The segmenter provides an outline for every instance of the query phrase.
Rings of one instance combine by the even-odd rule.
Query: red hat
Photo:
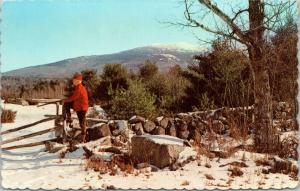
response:
[[[77,73],[77,74],[74,75],[73,78],[74,79],[82,81],[82,75]]]

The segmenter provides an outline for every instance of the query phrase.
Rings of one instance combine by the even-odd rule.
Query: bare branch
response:
[[[250,40],[251,41],[247,35],[234,23],[230,17],[220,10],[216,5],[212,5],[210,0],[198,0],[199,3],[204,5],[209,9],[212,11],[221,19],[229,26],[231,27],[234,32],[239,38],[240,40],[238,41],[246,45],[249,45]]]
[[[265,3],[265,4],[269,5],[273,10],[271,11],[275,12],[270,16],[265,15],[266,21],[264,21],[263,25],[264,25],[263,27],[267,30],[275,32],[274,28],[276,23],[277,24],[280,20],[280,18],[281,14],[285,12],[290,8],[297,2],[295,1],[293,1],[290,5],[290,3],[288,0],[287,2],[279,4],[273,5],[275,4]],[[250,32],[256,30],[260,27],[262,27],[262,26],[257,26],[257,27],[247,31],[248,32]],[[273,23],[272,24],[272,25],[269,24]]]
[[[245,43],[242,40],[236,37],[232,34],[229,34],[225,33],[221,30],[216,30],[209,28],[209,27],[202,24],[197,21],[191,17],[190,9],[191,5],[188,5],[187,0],[185,0],[185,10],[184,15],[185,17],[188,22],[188,24],[176,23],[179,24],[181,26],[194,27],[198,27],[208,32],[218,35],[233,39],[241,43]]]
[[[239,10],[237,13],[236,12],[233,18],[232,17],[231,22],[235,22],[234,21],[238,16],[244,12],[248,12],[250,10],[248,8],[246,9]]]

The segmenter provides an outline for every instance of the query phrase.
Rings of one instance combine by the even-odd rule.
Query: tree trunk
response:
[[[254,140],[255,146],[258,152],[274,152],[277,147],[279,142],[279,138],[275,127],[273,127],[272,122],[273,117],[272,114],[272,98],[270,88],[269,80],[269,76],[267,68],[261,64],[261,60],[254,59],[256,60],[251,60],[251,63],[256,67],[253,67],[255,77],[254,80],[254,84],[255,106],[255,119]]]
[[[279,138],[275,127],[273,127],[272,120],[273,119],[272,112],[272,97],[270,88],[268,68],[267,67],[263,60],[263,46],[264,42],[263,37],[265,29],[263,24],[264,18],[264,9],[262,0],[249,0],[249,34],[251,41],[251,46],[248,46],[249,57],[252,68],[254,83],[255,109],[255,115],[254,140],[255,146],[258,152],[266,152],[270,153],[278,149]]]

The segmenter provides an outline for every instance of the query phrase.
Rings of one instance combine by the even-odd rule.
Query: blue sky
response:
[[[45,64],[69,58],[90,55],[97,55],[117,52],[137,47],[149,45],[157,43],[170,44],[181,42],[199,44],[191,29],[183,29],[161,23],[167,21],[179,21],[183,19],[183,7],[179,0],[101,0],[79,1],[55,0],[53,1],[20,1],[4,2],[2,9],[1,38],[2,43],[1,48],[1,52],[2,72],[29,66]],[[204,38],[206,33],[201,34]]]

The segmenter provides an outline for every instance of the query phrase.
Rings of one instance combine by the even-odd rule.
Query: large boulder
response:
[[[111,133],[109,125],[108,125],[104,123],[99,123],[97,124],[96,124],[90,128],[87,129],[88,136],[90,141],[92,140],[96,140],[103,137],[110,136],[111,136]]]
[[[178,158],[180,153],[184,150],[184,141],[178,138],[166,135],[150,135],[146,135],[138,136],[134,136],[131,138],[132,148],[132,155],[136,163],[148,163],[158,167],[159,168],[163,168],[168,166],[176,162]]]

